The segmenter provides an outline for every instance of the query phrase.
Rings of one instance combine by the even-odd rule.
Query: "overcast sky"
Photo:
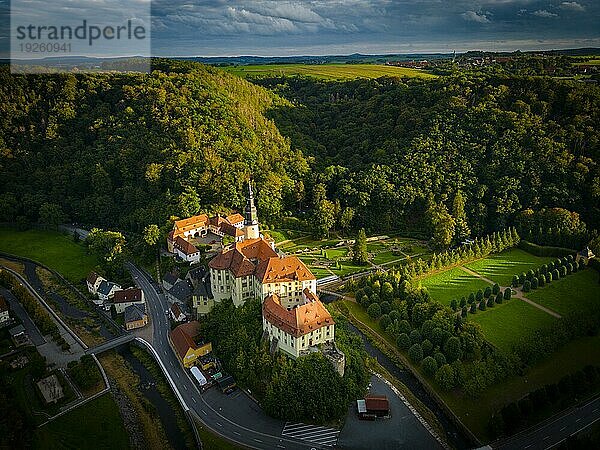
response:
[[[320,55],[324,54],[446,52],[482,49],[502,51],[600,46],[600,0],[559,1],[533,0],[265,0],[153,0],[152,5],[152,54],[161,56],[276,55]],[[117,0],[17,0],[29,4],[52,4],[52,14],[68,14],[72,18],[80,14],[89,20],[98,16],[103,7],[112,8]],[[120,13],[133,17],[148,0],[121,0],[117,2]],[[6,56],[9,33],[6,21],[0,32],[0,51]],[[6,13],[9,0],[0,0],[0,8]],[[85,5],[94,5],[92,10]]]

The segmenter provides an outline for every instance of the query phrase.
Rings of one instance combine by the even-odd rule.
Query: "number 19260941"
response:
[[[20,51],[26,53],[71,53],[71,43],[20,43]]]

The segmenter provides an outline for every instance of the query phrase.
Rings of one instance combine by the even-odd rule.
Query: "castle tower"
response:
[[[249,195],[245,210],[245,214],[244,229],[245,239],[256,239],[260,237],[259,229],[259,225],[257,211],[254,201],[253,193],[252,189],[251,182],[248,183]]]

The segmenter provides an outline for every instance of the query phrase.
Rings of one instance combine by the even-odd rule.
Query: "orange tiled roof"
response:
[[[190,255],[198,252],[198,249],[193,245],[184,239],[180,236],[179,236],[175,239],[174,246],[180,250],[186,255]]]
[[[334,325],[335,323],[329,312],[318,299],[297,307],[289,311],[281,305],[280,297],[274,294],[267,297],[263,303],[263,316],[267,321],[288,334],[299,337],[326,326]]]
[[[269,259],[260,263],[257,268],[256,275],[259,280],[263,283],[267,283],[293,281],[303,281],[316,279],[315,277],[301,260],[295,256],[288,256],[282,258],[278,257]]]
[[[199,329],[200,325],[198,321],[192,321],[178,326],[170,332],[170,338],[177,353],[182,361],[190,348],[195,350],[197,347],[194,338],[199,335]]]
[[[209,263],[209,267],[218,270],[224,270],[229,269],[235,277],[247,276],[254,273],[258,264],[262,261],[268,260],[270,258],[277,258],[277,254],[266,241],[260,238],[235,243],[235,245],[223,251],[213,258]]]
[[[233,225],[244,221],[244,217],[240,214],[239,213],[235,213],[228,216],[226,218],[229,223]]]
[[[184,232],[189,231],[193,229],[204,227],[209,220],[207,214],[203,214],[180,220],[174,222],[174,230],[173,228],[174,237],[178,236],[183,235]]]

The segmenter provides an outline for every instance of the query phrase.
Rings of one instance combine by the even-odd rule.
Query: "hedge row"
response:
[[[575,254],[577,252],[574,250],[561,247],[542,246],[523,240],[521,240],[518,245],[519,248],[523,250],[536,256],[543,257],[563,257]]]

